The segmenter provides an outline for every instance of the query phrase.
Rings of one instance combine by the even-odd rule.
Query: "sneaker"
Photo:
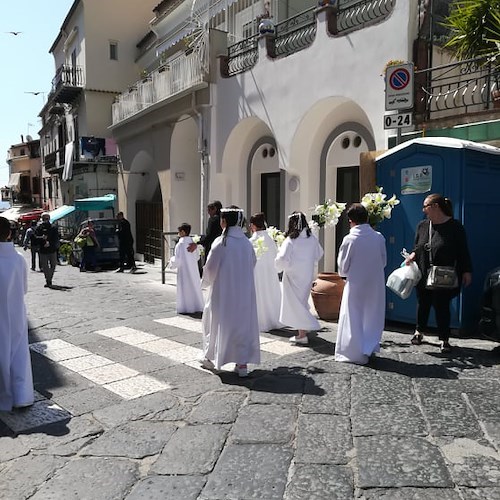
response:
[[[298,336],[294,336],[290,338],[289,337],[289,342],[296,345],[308,345],[309,343],[308,338],[307,336],[302,338],[296,337]]]
[[[138,271],[137,267],[134,267],[130,269],[130,273],[134,274],[135,273]]]
[[[416,345],[421,345],[423,340],[423,334],[419,333],[421,332],[416,331],[411,339],[411,344]]]
[[[208,370],[214,370],[215,368],[215,367],[214,363],[210,360],[206,358],[203,359],[199,361],[202,368],[204,368]]]
[[[47,282],[44,286],[46,288],[52,288],[52,284],[51,282]]]
[[[248,369],[247,365],[239,365],[237,364],[234,371],[237,373],[240,378],[243,378],[248,377]]]
[[[447,341],[441,341],[440,344],[440,349],[441,353],[447,353],[451,352],[452,348],[449,342]]]
[[[122,268],[120,268],[116,270],[115,273],[123,273],[124,271],[124,269]]]

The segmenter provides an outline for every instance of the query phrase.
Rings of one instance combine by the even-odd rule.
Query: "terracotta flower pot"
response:
[[[317,279],[312,283],[311,294],[314,305],[319,317],[324,320],[331,320],[338,319],[342,295],[345,283],[343,279],[336,273],[323,272],[325,273],[319,273]]]

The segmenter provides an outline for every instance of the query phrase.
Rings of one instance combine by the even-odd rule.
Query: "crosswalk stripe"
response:
[[[137,371],[86,350],[59,339],[54,339],[31,344],[30,349],[60,364],[125,399],[133,399],[171,388],[171,386],[150,376],[141,374]],[[127,340],[133,338],[135,342],[140,342],[139,336],[130,336],[131,331],[123,332],[123,338]]]
[[[281,340],[270,339],[261,335],[260,338],[260,342],[261,350],[272,354],[283,355],[293,354],[301,351],[304,347],[289,344]],[[155,322],[169,326],[171,326],[195,332],[202,333],[202,325],[201,321],[189,318],[175,316],[173,317],[163,318],[154,320]]]

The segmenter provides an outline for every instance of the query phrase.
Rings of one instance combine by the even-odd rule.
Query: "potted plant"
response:
[[[320,272],[313,283],[311,289],[311,295],[314,305],[319,317],[324,320],[331,320],[338,319],[342,294],[344,286],[344,282],[337,272]],[[342,213],[346,207],[346,203],[340,203],[328,199],[323,203],[313,207],[310,226],[312,230],[316,232],[325,227],[333,227],[337,224]]]

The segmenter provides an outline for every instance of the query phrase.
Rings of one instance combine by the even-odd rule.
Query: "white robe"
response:
[[[27,291],[27,266],[24,257],[16,251],[12,242],[0,242],[0,410],[9,411],[15,406],[25,406],[33,403],[34,395],[31,362],[28,340],[28,323],[24,297]]]
[[[278,329],[283,326],[279,320],[281,297],[281,289],[278,274],[276,270],[274,262],[277,254],[277,245],[265,229],[254,232],[250,240],[252,242],[262,237],[264,238],[264,245],[267,249],[263,254],[258,257],[254,272],[256,293],[256,297],[259,326],[260,332],[266,332],[273,329]]]
[[[256,258],[253,246],[239,227],[229,227],[224,245],[223,235],[216,238],[212,246],[203,270],[203,283],[210,286],[202,318],[204,356],[213,362],[217,369],[228,363],[236,363],[242,365],[250,363],[255,364],[260,363],[260,352],[259,333],[254,278],[254,269]]]
[[[170,260],[169,264],[172,269],[177,269],[177,280],[176,309],[177,313],[193,313],[203,311],[204,303],[201,286],[201,280],[198,265],[198,261],[200,257],[198,248],[193,252],[188,252],[187,248],[189,244],[193,242],[191,236],[186,236],[180,238],[175,247],[174,255]]]
[[[366,364],[370,355],[380,349],[380,342],[384,326],[385,310],[385,288],[384,269],[386,265],[386,249],[385,238],[366,224],[353,226],[345,237],[340,247],[338,257],[338,271],[341,276],[346,277],[346,284],[343,292],[338,324],[338,331],[335,352],[335,360],[362,364]]]
[[[285,325],[295,329],[311,331],[320,329],[321,327],[316,317],[311,314],[308,301],[312,283],[314,279],[315,264],[323,256],[323,250],[316,237],[312,234],[307,238],[307,230],[303,229],[299,236],[295,239],[287,237],[279,249],[275,264],[278,271],[283,271],[282,286],[282,298],[280,312],[280,321]]]

